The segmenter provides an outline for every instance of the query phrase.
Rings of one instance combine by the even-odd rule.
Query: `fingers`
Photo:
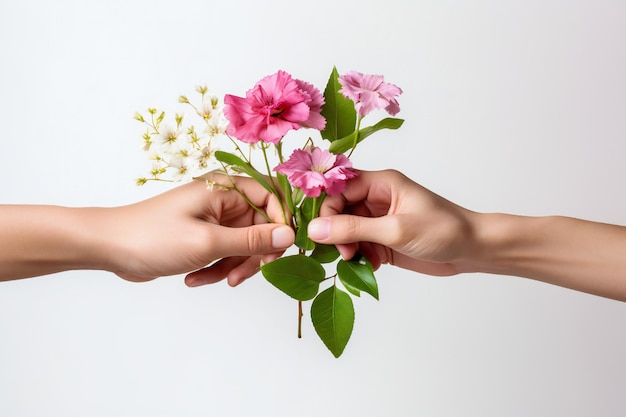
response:
[[[190,273],[185,278],[185,283],[190,287],[196,287],[209,284],[213,284],[221,281],[226,278],[229,285],[234,287],[238,285],[246,279],[254,275],[259,271],[262,257],[260,254],[255,256],[245,257],[246,256],[225,258],[220,260],[209,267]]]
[[[269,254],[284,250],[294,244],[295,238],[295,232],[288,226],[279,224],[270,223],[265,224],[236,228],[230,228],[219,226],[212,227],[213,233],[212,251],[211,254],[213,259],[235,256],[244,256]]]
[[[349,181],[345,190],[339,195],[326,197],[320,211],[320,216],[328,216],[345,212],[347,207],[350,207],[349,212],[364,216],[381,216],[388,213],[391,204],[402,189],[402,184],[410,180],[398,171],[390,170],[372,172],[370,171],[360,171],[359,176]]]
[[[309,223],[308,230],[309,237],[316,242],[326,244],[348,244],[360,242],[370,242],[390,246],[395,239],[397,234],[397,224],[393,220],[393,216],[387,216],[374,218],[349,215],[344,214],[326,217],[321,217],[313,220]]]

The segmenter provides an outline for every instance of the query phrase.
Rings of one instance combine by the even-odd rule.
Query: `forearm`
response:
[[[469,268],[476,271],[525,277],[602,296],[626,301],[626,227],[592,222],[564,217],[529,217],[498,214],[477,214],[477,243]]]
[[[18,205],[0,206],[0,281],[43,275],[67,270],[82,269],[103,269],[106,249],[102,232],[99,228],[100,224],[97,220],[103,209],[91,208],[69,208],[53,206]]]

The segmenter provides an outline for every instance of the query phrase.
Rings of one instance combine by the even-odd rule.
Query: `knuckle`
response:
[[[247,243],[249,252],[254,254],[262,252],[266,245],[265,237],[261,230],[257,227],[249,227],[247,230]]]

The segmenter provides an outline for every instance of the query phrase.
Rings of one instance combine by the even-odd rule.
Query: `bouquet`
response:
[[[242,97],[228,94],[222,100],[209,94],[207,86],[195,87],[200,99],[195,102],[182,95],[178,101],[189,108],[201,125],[187,124],[183,113],[175,113],[172,123],[165,122],[166,112],[149,107],[146,116],[136,112],[135,119],[147,126],[143,136],[144,150],[148,152],[153,163],[150,175],[136,180],[140,186],[149,181],[174,181],[194,178],[211,169],[217,169],[230,178],[234,175],[245,175],[254,179],[283,203],[283,221],[295,229],[297,252],[261,266],[261,272],[267,281],[298,302],[298,337],[301,337],[302,302],[312,300],[310,314],[314,328],[322,341],[336,358],[342,354],[352,333],[355,315],[352,297],[366,293],[379,300],[378,286],[371,263],[361,255],[349,260],[339,259],[339,253],[335,246],[316,244],[307,237],[307,227],[310,221],[318,216],[321,204],[327,195],[336,195],[344,191],[347,181],[359,175],[350,158],[360,143],[382,129],[398,129],[403,123],[402,119],[388,117],[363,127],[363,120],[374,111],[382,109],[394,117],[400,110],[397,98],[403,91],[379,75],[367,75],[354,71],[340,75],[334,67],[323,94],[314,85],[295,78],[283,70],[264,77]],[[294,147],[287,134],[304,128],[315,130],[318,137],[308,137],[301,146]],[[249,202],[232,180],[232,186],[218,186],[237,191]],[[217,185],[208,181],[207,186],[211,189]],[[286,158],[288,145],[293,149]],[[260,208],[253,207],[267,218]]]

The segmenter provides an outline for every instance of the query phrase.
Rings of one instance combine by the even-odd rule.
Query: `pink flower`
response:
[[[387,112],[393,116],[401,110],[395,97],[401,94],[402,90],[393,84],[384,82],[384,77],[381,75],[365,75],[359,72],[354,71],[350,71],[339,77],[338,80],[342,86],[340,92],[346,97],[354,101],[357,110],[360,116],[365,116],[374,110],[384,108]]]
[[[314,86],[303,81],[293,79],[291,75],[283,71],[279,71],[262,79],[253,88],[247,91],[245,98],[231,95],[226,95],[224,99],[224,114],[229,122],[227,129],[228,134],[246,143],[255,143],[259,141],[274,143],[278,143],[289,130],[296,130],[303,126],[321,130],[325,127],[326,120],[320,115],[321,107],[324,102],[322,94]]]
[[[303,193],[308,197],[318,197],[323,190],[329,195],[335,195],[344,191],[347,180],[355,177],[358,175],[357,171],[353,168],[350,160],[342,154],[335,155],[326,150],[321,149],[317,147],[312,147],[304,150],[297,149],[292,154],[288,160],[274,168],[274,171],[278,172],[287,176],[290,183],[294,186],[302,189]]]

